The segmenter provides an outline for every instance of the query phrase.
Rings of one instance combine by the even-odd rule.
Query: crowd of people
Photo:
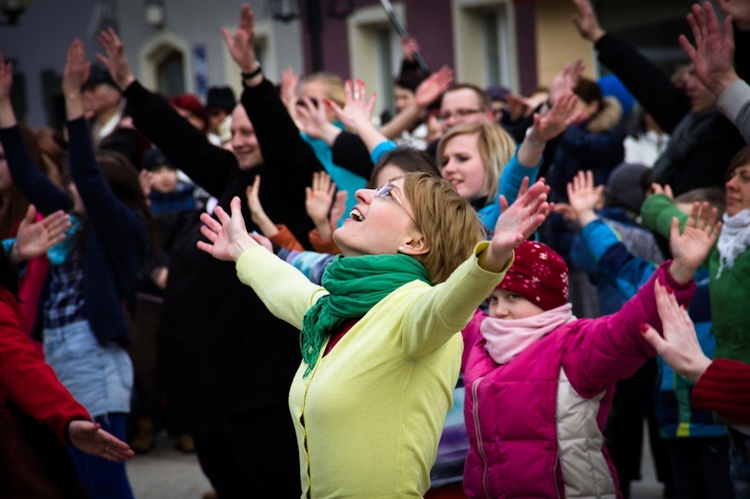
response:
[[[523,95],[511,89],[456,82],[449,66],[430,73],[416,62],[420,47],[415,39],[403,39],[403,65],[394,80],[396,108],[374,118],[375,98],[364,83],[324,72],[301,76],[287,69],[278,83],[266,79],[255,53],[253,12],[243,4],[236,29],[220,33],[242,79],[242,94],[216,85],[204,101],[191,94],[164,96],[140,83],[131,70],[123,43],[112,28],[100,32],[97,62],[88,61],[82,41],[72,41],[60,82],[66,119],[64,130],[34,129],[16,119],[11,99],[14,66],[0,58],[0,409],[0,497],[133,498],[124,460],[153,449],[157,435],[165,430],[183,452],[194,452],[213,489],[205,497],[424,497],[428,498],[631,497],[630,483],[640,479],[644,422],[665,498],[750,498],[750,348],[747,265],[750,242],[750,1],[718,0],[722,22],[710,2],[692,6],[686,17],[691,34],[678,40],[691,64],[666,75],[632,45],[602,29],[590,0],[570,0],[576,11],[570,27],[590,42],[608,75],[594,80],[579,59],[563,66],[550,84]]]

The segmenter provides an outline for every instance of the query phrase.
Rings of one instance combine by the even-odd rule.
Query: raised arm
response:
[[[6,63],[0,54],[0,137],[7,160],[9,171],[14,183],[31,204],[35,204],[42,213],[49,214],[59,210],[69,210],[72,206],[72,201],[68,195],[61,190],[45,175],[35,167],[27,149],[19,128],[17,122],[10,98],[13,80],[13,67],[11,63]]]
[[[701,7],[695,4],[687,17],[692,30],[696,46],[691,45],[687,38],[682,34],[678,40],[694,65],[696,74],[703,84],[718,96],[717,108],[738,127],[746,142],[750,143],[750,86],[737,75],[734,65],[735,47],[731,14],[725,18],[723,32],[711,4],[707,2]]]
[[[739,79],[734,69],[733,61],[735,49],[731,16],[725,16],[723,34],[720,24],[710,3],[706,2],[701,6],[696,4],[692,6],[692,10],[687,16],[687,21],[691,28],[695,42],[694,48],[685,35],[680,35],[679,42],[693,63],[696,74],[703,84],[718,96]]]
[[[509,207],[504,197],[500,195],[500,201],[502,212],[495,226],[493,235],[488,248],[479,255],[479,266],[491,272],[499,272],[504,268],[513,254],[513,249],[534,233],[543,222],[550,210],[550,206],[547,202],[547,195],[550,189],[543,182],[539,181],[533,185]]]
[[[671,133],[675,127],[690,110],[690,103],[685,93],[673,85],[668,76],[630,44],[607,33],[601,27],[590,0],[571,0],[577,11],[572,20],[582,37],[592,42],[597,51],[600,62],[614,72],[627,88],[648,111],[665,131]]]
[[[673,295],[657,282],[654,291],[656,299],[658,313],[662,324],[663,336],[659,334],[653,326],[645,324],[642,330],[644,336],[660,356],[676,373],[693,381],[697,381],[711,363],[710,359],[704,355],[697,337],[694,325],[686,310],[682,308]]]
[[[378,131],[390,139],[396,139],[406,130],[410,128],[426,111],[428,107],[442,95],[449,87],[453,81],[454,76],[452,69],[444,65],[441,69],[427,77],[419,86],[415,92],[415,102],[401,111]]]
[[[315,302],[327,292],[321,287],[313,284],[297,270],[268,251],[248,234],[241,212],[241,202],[238,196],[231,200],[231,217],[219,205],[215,210],[216,220],[206,213],[201,214],[201,232],[209,242],[198,241],[197,247],[220,260],[236,262],[238,273],[242,282],[253,288],[269,310],[276,316],[300,329],[304,315]]]
[[[266,164],[275,166],[271,169],[275,175],[282,176],[294,186],[288,192],[301,193],[299,204],[304,215],[303,197],[304,189],[310,182],[313,171],[318,171],[323,169],[311,146],[305,142],[293,120],[287,111],[274,85],[264,78],[254,50],[254,17],[249,5],[242,5],[236,30],[232,33],[226,29],[221,31],[231,56],[241,71],[244,90],[240,100],[252,124]]]
[[[125,53],[123,43],[113,29],[108,29],[101,32],[96,38],[107,56],[96,54],[99,61],[106,65],[113,79],[124,94],[129,104],[136,127],[165,153],[165,155],[195,182],[214,196],[220,196],[230,175],[237,170],[237,159],[233,153],[210,143],[205,134],[193,126],[173,109],[163,97],[144,88],[134,77]]]

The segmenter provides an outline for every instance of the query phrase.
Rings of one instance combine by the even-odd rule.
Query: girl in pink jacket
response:
[[[673,224],[672,249],[674,260],[665,262],[645,285],[617,313],[596,319],[576,319],[568,302],[568,271],[564,260],[547,245],[527,240],[515,250],[515,259],[504,279],[488,298],[489,316],[480,310],[464,331],[465,401],[465,420],[471,444],[464,471],[464,490],[469,497],[508,498],[552,497],[567,498],[621,498],[615,469],[608,455],[602,433],[617,382],[632,375],[655,351],[642,335],[647,323],[661,328],[654,295],[655,281],[670,290],[681,304],[688,304],[696,290],[692,276],[715,241],[720,225],[706,207],[700,215],[697,203],[682,235]]]

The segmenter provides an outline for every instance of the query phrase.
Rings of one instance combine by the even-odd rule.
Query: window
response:
[[[185,92],[184,76],[185,74],[183,58],[182,54],[176,50],[172,50],[156,65],[157,83],[157,91],[168,98]]]
[[[400,38],[380,4],[357,9],[347,20],[351,77],[361,79],[367,83],[368,94],[374,91],[378,94],[376,114],[380,114],[383,110],[392,110],[394,102],[393,85],[393,80],[400,70],[401,61]],[[404,24],[407,24],[404,15],[405,10],[402,4],[398,3],[393,5],[396,13]]]
[[[474,83],[483,87],[500,84],[517,89],[517,62],[514,26],[512,22],[512,2],[505,0],[489,0],[485,1],[469,0],[453,0],[454,39],[457,81]],[[477,58],[477,46],[481,51],[481,56]]]
[[[157,35],[146,41],[139,49],[139,58],[141,62],[143,81],[144,86],[155,89],[159,92],[168,97],[187,92],[191,93],[195,91],[192,78],[193,66],[189,56],[191,52],[189,44],[183,39],[171,33],[165,32]]]

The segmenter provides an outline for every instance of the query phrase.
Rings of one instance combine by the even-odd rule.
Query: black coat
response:
[[[632,45],[607,33],[595,44],[600,62],[616,74],[626,87],[662,128],[666,132],[671,134],[680,122],[691,112],[689,99],[684,91],[674,86],[668,76],[636,50]],[[727,169],[732,158],[745,143],[736,127],[727,119],[721,116],[711,133],[700,137],[688,155],[673,168],[668,178],[658,180],[671,186],[676,196],[695,188],[714,186],[723,187]]]
[[[222,262],[197,249],[196,242],[202,238],[196,213],[177,234],[170,257],[169,275],[159,334],[159,365],[166,397],[168,425],[173,432],[201,432],[226,431],[228,418],[232,415],[286,402],[292,378],[301,361],[298,330],[273,316],[250,288],[238,280],[233,262]],[[257,87],[245,89],[241,100],[255,129],[266,162],[247,171],[240,170],[234,154],[208,142],[205,135],[182,118],[161,98],[134,82],[124,93],[132,106],[135,125],[161,149],[172,162],[212,195],[228,213],[232,196],[240,196],[248,230],[254,230],[245,201],[245,190],[259,174],[262,178],[260,198],[266,212],[274,222],[286,224],[304,246],[309,246],[307,234],[313,225],[306,213],[304,188],[312,183],[312,173],[322,169],[311,148],[304,142],[270,82],[265,81]]]

